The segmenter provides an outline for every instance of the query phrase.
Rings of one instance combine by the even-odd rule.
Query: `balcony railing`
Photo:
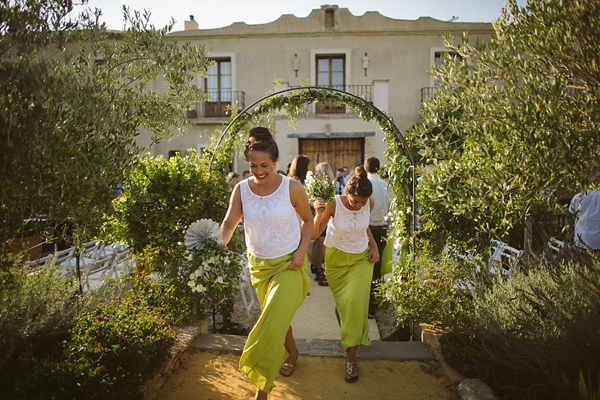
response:
[[[428,99],[433,98],[435,98],[435,91],[436,87],[424,87],[422,88],[421,89],[421,102],[423,102]]]
[[[329,86],[317,86],[324,89],[330,88],[340,90],[350,93],[362,98],[368,102],[372,103],[373,93],[373,85],[333,85]],[[343,105],[338,105],[334,99],[330,99],[321,103],[317,103],[315,109],[315,113],[320,114],[342,114],[351,112]]]
[[[188,117],[191,118],[228,118],[231,114],[231,109],[245,109],[245,92],[241,91],[236,91],[226,90],[224,91],[205,91],[211,97],[208,101],[197,103],[196,108],[188,111]]]

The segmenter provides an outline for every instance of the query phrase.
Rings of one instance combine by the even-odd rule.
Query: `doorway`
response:
[[[362,165],[364,161],[364,138],[337,138],[333,139],[329,138],[317,139],[299,139],[299,153],[307,156],[310,160],[309,168],[313,171],[316,165],[321,162],[325,162],[329,163],[333,170],[347,166],[351,172],[358,164]]]

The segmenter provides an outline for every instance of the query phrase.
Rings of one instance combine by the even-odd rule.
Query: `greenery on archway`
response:
[[[328,100],[334,100],[338,106],[346,106],[360,118],[366,122],[377,123],[386,136],[388,147],[385,154],[388,160],[387,172],[396,195],[392,205],[391,213],[395,221],[396,235],[407,237],[412,217],[413,203],[412,191],[414,176],[414,159],[410,148],[390,115],[380,110],[371,103],[353,94],[335,89],[307,86],[281,90],[268,94],[242,111],[233,114],[215,146],[213,157],[218,165],[226,165],[226,161],[232,159],[236,147],[242,148],[246,139],[245,133],[251,128],[258,125],[274,126],[273,114],[284,113],[288,118],[291,124],[296,124],[298,115],[308,114],[308,105],[317,102],[324,102]]]

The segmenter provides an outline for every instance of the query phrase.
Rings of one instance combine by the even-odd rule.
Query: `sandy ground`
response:
[[[290,378],[279,376],[276,381],[277,387],[271,392],[270,399],[321,399],[325,400],[348,399],[394,399],[419,400],[423,399],[446,400],[455,400],[455,389],[444,376],[437,361],[424,362],[410,361],[358,360],[360,380],[350,385],[344,381],[344,359],[340,358],[300,356],[295,372]],[[239,355],[231,353],[208,352],[199,350],[191,350],[184,354],[179,367],[173,371],[154,398],[164,400],[195,400],[252,399],[256,389],[238,368]]]

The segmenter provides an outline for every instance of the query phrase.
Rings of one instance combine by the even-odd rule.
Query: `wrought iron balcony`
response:
[[[188,118],[228,118],[231,114],[231,109],[241,109],[245,108],[245,92],[241,91],[236,91],[227,90],[223,91],[205,91],[211,97],[208,101],[197,103],[196,108],[188,111]]]
[[[433,98],[435,98],[435,93],[436,87],[424,87],[422,88],[421,89],[421,102],[423,102],[428,99]]]
[[[362,98],[368,102],[373,102],[373,85],[331,85],[329,86],[317,86],[324,89],[330,88],[340,90],[350,93]],[[347,110],[344,105],[338,105],[334,99],[331,99],[324,102],[316,104],[315,113],[320,114],[339,114],[350,113],[351,111]]]

